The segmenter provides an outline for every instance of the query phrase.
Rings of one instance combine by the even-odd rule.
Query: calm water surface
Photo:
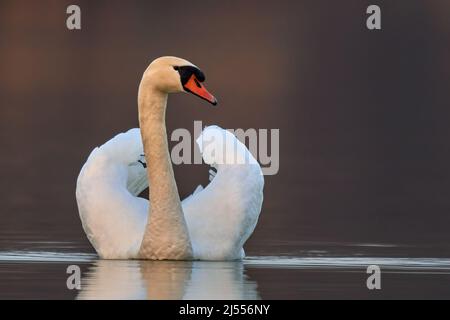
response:
[[[351,299],[364,298],[372,299],[389,298],[450,298],[450,258],[433,256],[428,248],[412,247],[388,244],[317,243],[277,243],[250,254],[243,261],[225,262],[196,262],[100,260],[85,243],[25,240],[15,240],[10,238],[0,241],[0,299],[214,299],[276,299],[347,298]],[[382,272],[382,290],[369,291],[366,286],[366,267],[372,264],[380,265]],[[69,290],[66,285],[67,267],[74,264],[80,266],[82,273],[81,290]]]

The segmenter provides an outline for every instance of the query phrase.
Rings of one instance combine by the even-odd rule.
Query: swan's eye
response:
[[[177,66],[173,66],[174,70],[178,71],[179,69],[179,67]]]

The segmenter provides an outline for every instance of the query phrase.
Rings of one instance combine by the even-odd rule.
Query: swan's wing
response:
[[[89,239],[99,255],[103,258],[117,259],[122,258],[132,258],[136,257],[141,243],[147,219],[148,201],[135,196],[147,182],[142,183],[142,177],[145,173],[145,168],[138,162],[143,153],[143,149],[139,129],[132,129],[127,132],[118,135],[98,148],[94,149],[82,169],[77,181],[76,198],[83,227]],[[133,194],[126,187],[131,186]]]
[[[128,173],[127,184],[127,188],[132,195],[137,196],[149,186],[148,181],[147,172],[146,167],[147,169],[146,160],[144,154],[141,154],[137,160],[129,164],[127,168]]]
[[[242,247],[255,228],[261,208],[263,197],[263,186],[262,177],[256,169],[249,168],[250,173],[245,170],[219,170],[214,180],[202,191],[185,199],[182,203],[188,227],[196,258],[204,260],[225,260],[242,258]]]
[[[254,230],[260,213],[263,199],[263,190],[264,180],[260,166],[247,149],[234,135],[218,127],[207,127],[198,141],[204,161],[217,168],[217,174],[212,176],[212,180],[206,188],[186,198],[182,203],[194,251],[195,257],[199,259],[212,260],[221,260],[242,258],[243,254],[242,246]],[[218,139],[209,144],[207,148],[199,140],[208,134],[226,137],[226,144],[231,143],[238,148],[224,148],[222,142]],[[241,157],[252,160],[245,163],[229,160],[237,157]],[[225,150],[224,155],[219,152],[211,152],[213,147],[219,150]],[[217,160],[217,156],[222,156],[226,159],[222,162]]]

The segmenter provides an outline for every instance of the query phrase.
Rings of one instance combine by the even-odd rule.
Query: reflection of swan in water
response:
[[[197,261],[193,263],[191,278],[188,286],[186,286],[186,292],[183,298],[195,300],[210,299],[210,300],[217,299],[231,300],[248,299],[260,299],[257,289],[257,283],[249,279],[244,272],[243,261],[225,262],[213,262]]]
[[[259,299],[256,282],[249,280],[245,274],[242,261],[224,262],[180,261],[149,261],[127,260],[97,260],[87,272],[81,282],[82,288],[76,299],[215,299]]]

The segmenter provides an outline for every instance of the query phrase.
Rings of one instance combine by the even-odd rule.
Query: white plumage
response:
[[[182,205],[194,253],[194,259],[209,260],[226,260],[239,259],[244,256],[243,245],[255,228],[262,207],[264,179],[260,166],[245,146],[232,133],[214,125],[204,129],[197,141],[204,161],[217,169],[217,174],[213,175],[212,180],[205,188],[198,186],[194,193],[182,201]],[[147,187],[148,183],[144,161],[143,148],[139,129],[132,129],[115,137],[103,145],[93,150],[81,171],[77,183],[76,196],[81,220],[87,236],[101,258],[110,259],[124,259],[137,258],[147,222],[149,201],[135,196]]]

